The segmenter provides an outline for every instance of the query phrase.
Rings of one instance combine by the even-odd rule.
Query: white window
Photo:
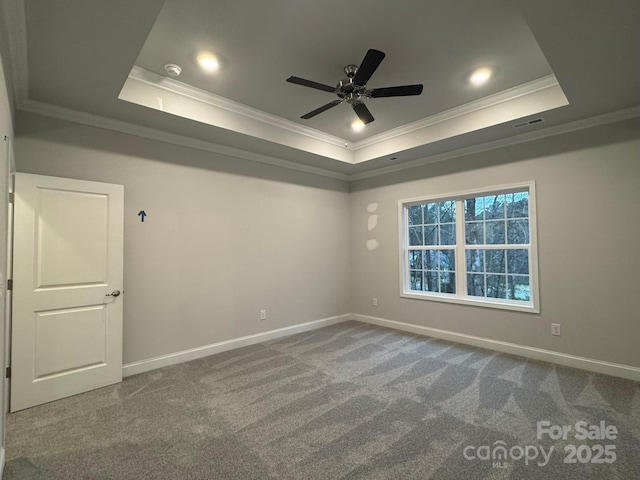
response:
[[[401,258],[401,296],[405,297],[470,304],[535,312],[539,312],[535,222],[535,201],[534,182],[523,184],[495,187],[483,190],[401,201],[399,205]]]

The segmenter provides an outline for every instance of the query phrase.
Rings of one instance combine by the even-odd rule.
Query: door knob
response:
[[[114,290],[114,291],[110,293],[105,295],[106,296],[118,297],[121,293],[119,290]]]

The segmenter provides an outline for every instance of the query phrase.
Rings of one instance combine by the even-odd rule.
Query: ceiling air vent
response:
[[[521,128],[536,124],[538,124],[544,122],[545,120],[542,116],[537,118],[526,121],[517,123],[512,125],[513,128]]]

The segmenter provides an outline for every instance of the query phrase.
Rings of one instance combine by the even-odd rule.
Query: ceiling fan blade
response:
[[[352,105],[353,109],[361,121],[365,124],[367,124],[375,120],[371,113],[363,102],[357,102]]]
[[[362,62],[358,68],[355,76],[353,80],[354,85],[364,86],[381,63],[385,56],[385,53],[374,49],[369,49]]]
[[[294,76],[291,76],[285,80],[288,82],[316,89],[325,91],[331,93],[333,93],[337,90],[333,87],[323,84],[309,80]]]
[[[390,87],[372,89],[367,91],[367,96],[374,98],[404,96],[421,95],[423,88],[423,84],[416,84],[414,85],[410,85]]]
[[[338,105],[344,101],[342,100],[335,100],[314,110],[306,114],[301,117],[303,119],[309,119],[333,107]]]

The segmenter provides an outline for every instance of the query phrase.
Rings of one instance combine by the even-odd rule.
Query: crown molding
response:
[[[301,164],[269,156],[192,138],[126,122],[70,109],[42,102],[31,100],[27,100],[18,105],[18,110],[94,127],[118,132],[167,143],[209,152],[226,156],[299,171],[345,181],[350,180],[348,175],[316,167]]]
[[[128,78],[184,96],[213,107],[234,113],[279,128],[329,144],[353,150],[353,143],[346,140],[268,113],[198,88],[189,85],[169,77],[163,76],[134,65]]]
[[[448,110],[355,142],[351,142],[336,136],[319,131],[225,98],[165,76],[163,76],[134,65],[129,75],[130,79],[180,95],[216,108],[231,112],[251,119],[332,145],[342,147],[354,152],[399,137],[485,109],[548,89],[560,86],[556,78],[553,74],[534,80]]]
[[[349,180],[354,181],[378,176],[448,160],[467,155],[484,152],[559,135],[590,128],[640,117],[640,106],[632,107],[574,121],[508,137],[450,151],[395,165],[390,165],[373,170],[350,175]]]
[[[120,94],[120,99],[181,116],[186,116],[194,120],[288,146],[350,164],[357,164],[395,152],[405,150],[477,129],[492,126],[487,120],[487,114],[494,115],[497,124],[568,104],[567,100],[554,75],[549,75],[394,129],[354,143],[295,123],[183,83],[171,78],[134,66],[131,71]],[[164,92],[184,101],[163,102]],[[240,129],[239,122],[244,124]]]
[[[551,74],[494,94],[453,108],[445,111],[387,131],[377,135],[360,140],[354,143],[353,149],[358,150],[384,142],[426,128],[442,123],[522,97],[552,88],[560,87],[555,75]]]
[[[28,98],[28,70],[27,41],[26,22],[24,0],[0,1],[0,12],[4,18],[3,27],[8,45],[8,60],[10,67],[12,98],[15,109]]]
[[[18,110],[109,130],[222,155],[318,175],[344,181],[355,181],[449,160],[466,155],[484,152],[581,130],[640,117],[640,106],[633,107],[541,129],[442,153],[395,165],[390,165],[373,170],[349,175],[311,166],[301,165],[290,161],[187,137],[129,123],[31,100],[19,104]]]

